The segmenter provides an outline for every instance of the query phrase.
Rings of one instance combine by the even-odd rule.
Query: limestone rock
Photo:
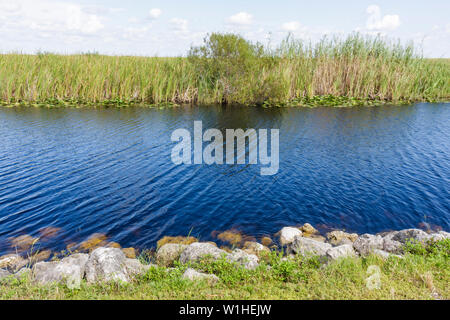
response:
[[[138,275],[141,275],[146,273],[149,268],[156,266],[151,264],[147,265],[146,264],[142,264],[139,260],[135,259],[126,258],[124,264],[127,275],[129,279],[130,279]]]
[[[136,252],[135,248],[131,247],[127,248],[123,248],[122,251],[124,253],[127,258],[134,259],[136,258]]]
[[[340,258],[356,256],[356,252],[351,244],[345,244],[329,249],[326,253],[327,257],[332,260],[336,260]]]
[[[129,278],[125,266],[125,262],[126,258],[124,253],[118,248],[109,248],[101,247],[92,251],[86,264],[86,280],[91,283],[93,282],[106,281],[119,281],[128,282]]]
[[[79,265],[69,263],[59,262],[54,261],[52,262],[39,262],[34,265],[33,270],[33,277],[35,281],[42,284],[51,283],[57,283],[61,282],[66,284],[69,289],[79,288],[83,274],[81,269]]]
[[[212,259],[216,260],[223,256],[223,255],[227,255],[226,251],[218,248],[210,243],[195,242],[191,244],[184,249],[180,256],[180,262],[184,264],[191,262],[196,262],[203,258],[207,256],[212,258]]]
[[[330,232],[326,234],[327,238],[331,244],[335,245],[344,244],[349,244],[355,242],[358,237],[359,236],[355,233],[350,233],[352,234],[343,231],[337,230]]]
[[[301,232],[298,228],[292,227],[283,227],[279,232],[279,238],[280,244],[284,246],[285,245],[291,244],[294,240],[296,236],[301,236],[302,234],[302,230]]]
[[[166,267],[172,266],[175,261],[179,259],[181,254],[188,246],[186,245],[181,244],[167,243],[169,244],[165,244],[159,248],[157,252],[156,257],[157,264]]]
[[[328,250],[332,248],[330,244],[299,236],[297,236],[294,240],[288,247],[288,251],[296,254],[307,255],[312,255],[325,256]]]
[[[231,262],[237,263],[243,266],[244,268],[252,270],[259,266],[258,262],[259,260],[257,256],[253,254],[249,254],[246,252],[240,249],[234,249],[229,255],[228,253],[227,259]]]
[[[364,234],[360,236],[359,236],[353,244],[353,246],[357,252],[358,252],[362,255],[368,255],[374,251],[372,250],[379,249],[383,249],[383,245],[384,243],[383,238],[379,235]]]
[[[14,274],[14,276],[16,279],[20,279],[27,278],[32,275],[32,269],[27,267],[24,267]]]
[[[254,255],[259,256],[264,253],[269,253],[270,251],[270,249],[263,245],[257,242],[252,241],[248,241],[244,243],[243,250],[244,251],[249,254],[253,254]]]
[[[13,271],[14,271],[18,270],[24,266],[28,263],[28,261],[17,254],[9,254],[1,257],[0,258],[0,269],[9,269]]]
[[[374,249],[376,250],[373,250],[373,254],[374,254],[384,259],[388,259],[388,258],[393,256],[399,258],[403,258],[403,256],[390,253],[386,251],[378,249]]]
[[[186,270],[182,276],[183,279],[192,280],[190,281],[202,280],[206,280],[211,283],[215,283],[219,281],[219,279],[216,275],[203,273],[197,271],[191,268],[186,269]]]
[[[0,280],[4,278],[8,277],[12,274],[10,272],[4,269],[0,269]]]
[[[403,243],[399,242],[400,241],[393,240],[393,238],[395,235],[395,233],[389,233],[383,237],[383,250],[389,253],[402,253],[403,251]]]
[[[400,242],[404,244],[408,241],[412,240],[413,241],[417,241],[422,243],[426,243],[430,238],[429,234],[419,229],[404,229],[406,230],[397,231],[392,233],[391,239]]]
[[[317,231],[311,224],[307,223],[306,223],[299,229],[301,230],[303,234],[310,234],[308,235],[316,234],[318,233],[318,229]]]

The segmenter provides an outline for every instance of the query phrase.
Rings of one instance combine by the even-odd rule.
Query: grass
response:
[[[213,261],[203,261],[193,266],[198,270],[216,274],[222,280],[214,285],[203,281],[195,282],[184,280],[181,276],[187,266],[178,264],[174,269],[153,268],[130,284],[105,283],[90,285],[83,282],[80,289],[70,290],[62,285],[54,285],[38,286],[26,278],[18,280],[12,279],[5,281],[0,287],[0,299],[450,299],[450,291],[448,285],[450,281],[450,240],[444,240],[431,245],[427,249],[418,244],[409,245],[403,259],[394,257],[384,260],[376,256],[361,258],[346,258],[322,266],[316,258],[304,258],[299,256],[291,260],[282,260],[282,253],[272,252],[264,258],[264,262],[255,270],[247,270],[223,260]],[[368,289],[366,283],[373,266],[377,266],[381,272],[380,276],[381,284],[379,288]]]
[[[450,101],[450,64],[448,59],[424,59],[411,47],[377,37],[364,37],[356,33],[345,39],[335,38],[326,38],[314,45],[287,37],[276,49],[265,47],[258,43],[252,43],[235,34],[210,34],[202,46],[192,48],[186,57],[165,58],[157,57],[107,56],[95,54],[63,55],[40,53],[36,55],[16,54],[0,54],[0,101],[1,105],[62,106],[95,105],[127,106],[131,104],[170,106],[181,104],[211,104],[216,103],[273,106],[359,105],[427,101]]]

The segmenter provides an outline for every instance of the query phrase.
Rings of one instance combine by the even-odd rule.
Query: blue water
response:
[[[40,229],[51,226],[62,229],[56,236],[41,242],[41,247],[63,250],[68,243],[82,241],[94,233],[105,233],[111,241],[138,248],[152,247],[164,235],[193,235],[205,240],[214,240],[215,231],[234,229],[256,238],[274,233],[284,226],[309,222],[323,231],[333,228],[340,228],[360,233],[416,227],[450,230],[450,104],[418,104],[410,106],[397,106],[342,108],[301,108],[271,109],[231,106],[186,107],[160,110],[145,108],[76,109],[0,108],[0,254],[11,250],[10,238],[26,234],[38,238]],[[280,170],[275,176],[261,176],[259,165],[173,165],[170,156],[174,144],[170,139],[171,132],[178,128],[193,129],[193,120],[202,120],[204,129],[209,128],[280,128]]]

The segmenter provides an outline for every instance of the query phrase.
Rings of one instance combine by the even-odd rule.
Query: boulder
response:
[[[448,233],[444,231],[439,231],[439,232],[429,235],[429,239],[433,241],[439,241],[443,240],[448,239],[450,238],[450,233]]]
[[[79,288],[83,275],[82,270],[79,265],[73,264],[66,262],[60,262],[54,261],[52,262],[39,262],[34,265],[32,273],[33,279],[37,282],[42,284],[53,283],[65,283],[69,289]]]
[[[27,278],[32,275],[32,269],[27,267],[24,267],[14,274],[14,276],[16,279],[20,279]]]
[[[186,247],[183,251],[180,256],[180,262],[184,264],[191,262],[196,262],[203,258],[207,256],[215,260],[227,255],[226,251],[218,248],[210,243],[195,242]]]
[[[312,255],[325,256],[328,250],[332,248],[330,244],[299,236],[297,236],[294,240],[288,247],[288,251],[296,254],[307,255]]]
[[[291,244],[294,240],[296,236],[300,236],[302,235],[302,231],[295,227],[283,227],[279,232],[279,238],[280,244],[284,246],[285,245]]]
[[[340,258],[348,257],[352,257],[356,256],[356,252],[351,244],[345,244],[329,249],[326,253],[327,257],[331,260],[336,260]]]
[[[246,252],[240,249],[236,249],[231,252],[231,253],[227,255],[227,260],[241,265],[242,266],[247,269],[253,270],[254,269],[259,266],[258,262],[259,260],[257,256],[253,254],[249,254]]]
[[[179,259],[181,254],[188,246],[187,245],[179,244],[169,243],[162,246],[157,250],[156,259],[158,265],[166,267],[172,266],[175,261]]]
[[[376,235],[366,233],[358,237],[354,243],[353,241],[353,248],[360,254],[364,256],[371,254],[373,250],[378,249],[382,250],[383,248],[383,239],[380,235],[374,236]]]
[[[244,251],[249,254],[253,254],[254,255],[259,256],[264,253],[269,253],[270,251],[271,250],[267,247],[257,242],[252,241],[248,241],[244,243],[243,250]]]
[[[374,251],[373,249],[373,254],[374,254],[384,259],[389,259],[387,258],[391,257],[403,258],[403,256],[395,254],[393,254],[383,250],[375,249]]]
[[[9,254],[1,257],[0,258],[0,269],[9,269],[13,271],[16,271],[28,264],[28,260],[21,257],[20,255],[16,254]]]
[[[127,248],[123,248],[122,251],[124,253],[127,258],[134,259],[136,258],[136,252],[135,248],[131,247]]]
[[[299,229],[301,230],[303,234],[310,234],[308,235],[316,234],[318,233],[318,229],[317,231],[311,224],[307,223],[306,223]]]
[[[359,236],[355,233],[348,233],[343,231],[337,230],[327,233],[326,235],[329,242],[330,243],[334,245],[347,244],[353,243],[358,237]]]
[[[389,253],[402,253],[403,251],[403,243],[399,242],[400,241],[393,240],[393,238],[395,235],[395,233],[387,233],[383,238],[383,250]]]
[[[62,259],[61,262],[64,263],[73,264],[79,266],[82,273],[84,276],[86,264],[89,258],[89,256],[88,254],[80,253],[76,253]]]
[[[394,232],[390,235],[391,239],[402,243],[404,244],[408,241],[416,241],[421,243],[425,243],[430,239],[430,235],[427,233],[419,229],[407,229],[403,230]]]
[[[0,280],[4,278],[6,278],[10,276],[11,274],[8,270],[2,269],[0,269]]]
[[[86,280],[90,283],[102,281],[117,281],[128,282],[129,280],[128,274],[125,266],[126,258],[124,253],[119,248],[109,248],[101,247],[92,251],[86,264]]]
[[[216,283],[220,280],[219,279],[216,275],[203,273],[197,271],[191,268],[187,268],[181,278],[186,279],[191,281],[202,280],[206,280],[211,283]]]
[[[142,264],[139,260],[135,259],[126,258],[124,264],[127,276],[130,279],[136,276],[144,274],[152,267],[156,267],[155,265],[151,264]]]

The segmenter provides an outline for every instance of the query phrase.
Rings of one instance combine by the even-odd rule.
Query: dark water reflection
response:
[[[43,244],[52,249],[63,249],[69,242],[79,242],[95,232],[106,233],[111,239],[125,246],[150,247],[163,235],[185,235],[190,232],[204,240],[211,240],[213,231],[235,228],[253,236],[271,235],[283,226],[307,222],[326,228],[341,228],[357,232],[377,232],[382,230],[415,227],[424,222],[429,226],[450,230],[450,104],[419,104],[413,106],[387,107],[288,109],[272,109],[211,106],[161,110],[142,108],[110,109],[68,109],[0,108],[0,253],[7,252],[11,244],[9,238],[27,234],[38,237],[40,228],[51,226],[61,228],[61,232]],[[260,166],[200,165],[175,165],[170,161],[172,131],[178,128],[193,129],[193,120],[203,120],[203,128],[280,128],[280,170],[276,176],[260,176]]]

